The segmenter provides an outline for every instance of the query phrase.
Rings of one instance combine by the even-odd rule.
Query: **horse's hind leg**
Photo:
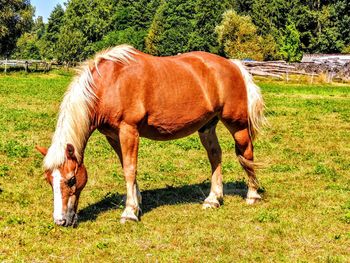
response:
[[[248,204],[253,204],[260,200],[261,198],[257,191],[259,186],[258,181],[255,175],[254,165],[253,160],[253,146],[251,138],[249,134],[248,128],[238,130],[230,130],[235,140],[235,146],[236,154],[241,165],[247,173],[248,177],[248,191],[246,200]]]
[[[216,128],[216,122],[213,126],[204,130],[200,130],[199,133],[200,139],[205,149],[206,149],[211,166],[212,172],[211,184],[211,188],[209,196],[204,200],[203,208],[214,208],[219,207],[221,202],[223,198],[223,191],[222,178],[221,165],[222,153],[217,137],[215,130]]]

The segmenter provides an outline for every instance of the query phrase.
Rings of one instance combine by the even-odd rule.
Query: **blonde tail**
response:
[[[253,81],[253,79],[249,72],[245,69],[244,65],[238,60],[231,60],[240,70],[244,79],[247,92],[248,107],[248,111],[249,119],[248,117],[249,130],[251,138],[254,139],[259,132],[260,134],[262,126],[266,123],[266,119],[263,114],[265,106],[261,93],[260,89]]]

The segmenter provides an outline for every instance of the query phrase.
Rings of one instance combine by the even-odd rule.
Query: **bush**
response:
[[[223,19],[220,25],[216,27],[216,32],[218,35],[218,41],[222,51],[230,58],[262,60],[275,58],[276,53],[276,44],[274,39],[271,35],[263,36],[258,35],[256,27],[249,16],[240,16],[233,10],[228,10],[223,15]]]

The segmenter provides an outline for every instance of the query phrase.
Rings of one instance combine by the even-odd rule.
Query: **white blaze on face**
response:
[[[58,169],[55,169],[52,174],[53,178],[53,183],[52,183],[54,198],[54,215],[53,213],[54,220],[61,220],[63,219],[63,215],[62,210],[63,209],[62,202],[61,183],[61,175]]]

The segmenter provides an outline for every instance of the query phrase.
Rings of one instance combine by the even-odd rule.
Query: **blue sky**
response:
[[[36,17],[41,16],[43,17],[45,23],[47,20],[54,7],[58,4],[60,4],[64,7],[63,3],[68,1],[66,0],[31,0],[31,4],[36,7],[35,15]]]

